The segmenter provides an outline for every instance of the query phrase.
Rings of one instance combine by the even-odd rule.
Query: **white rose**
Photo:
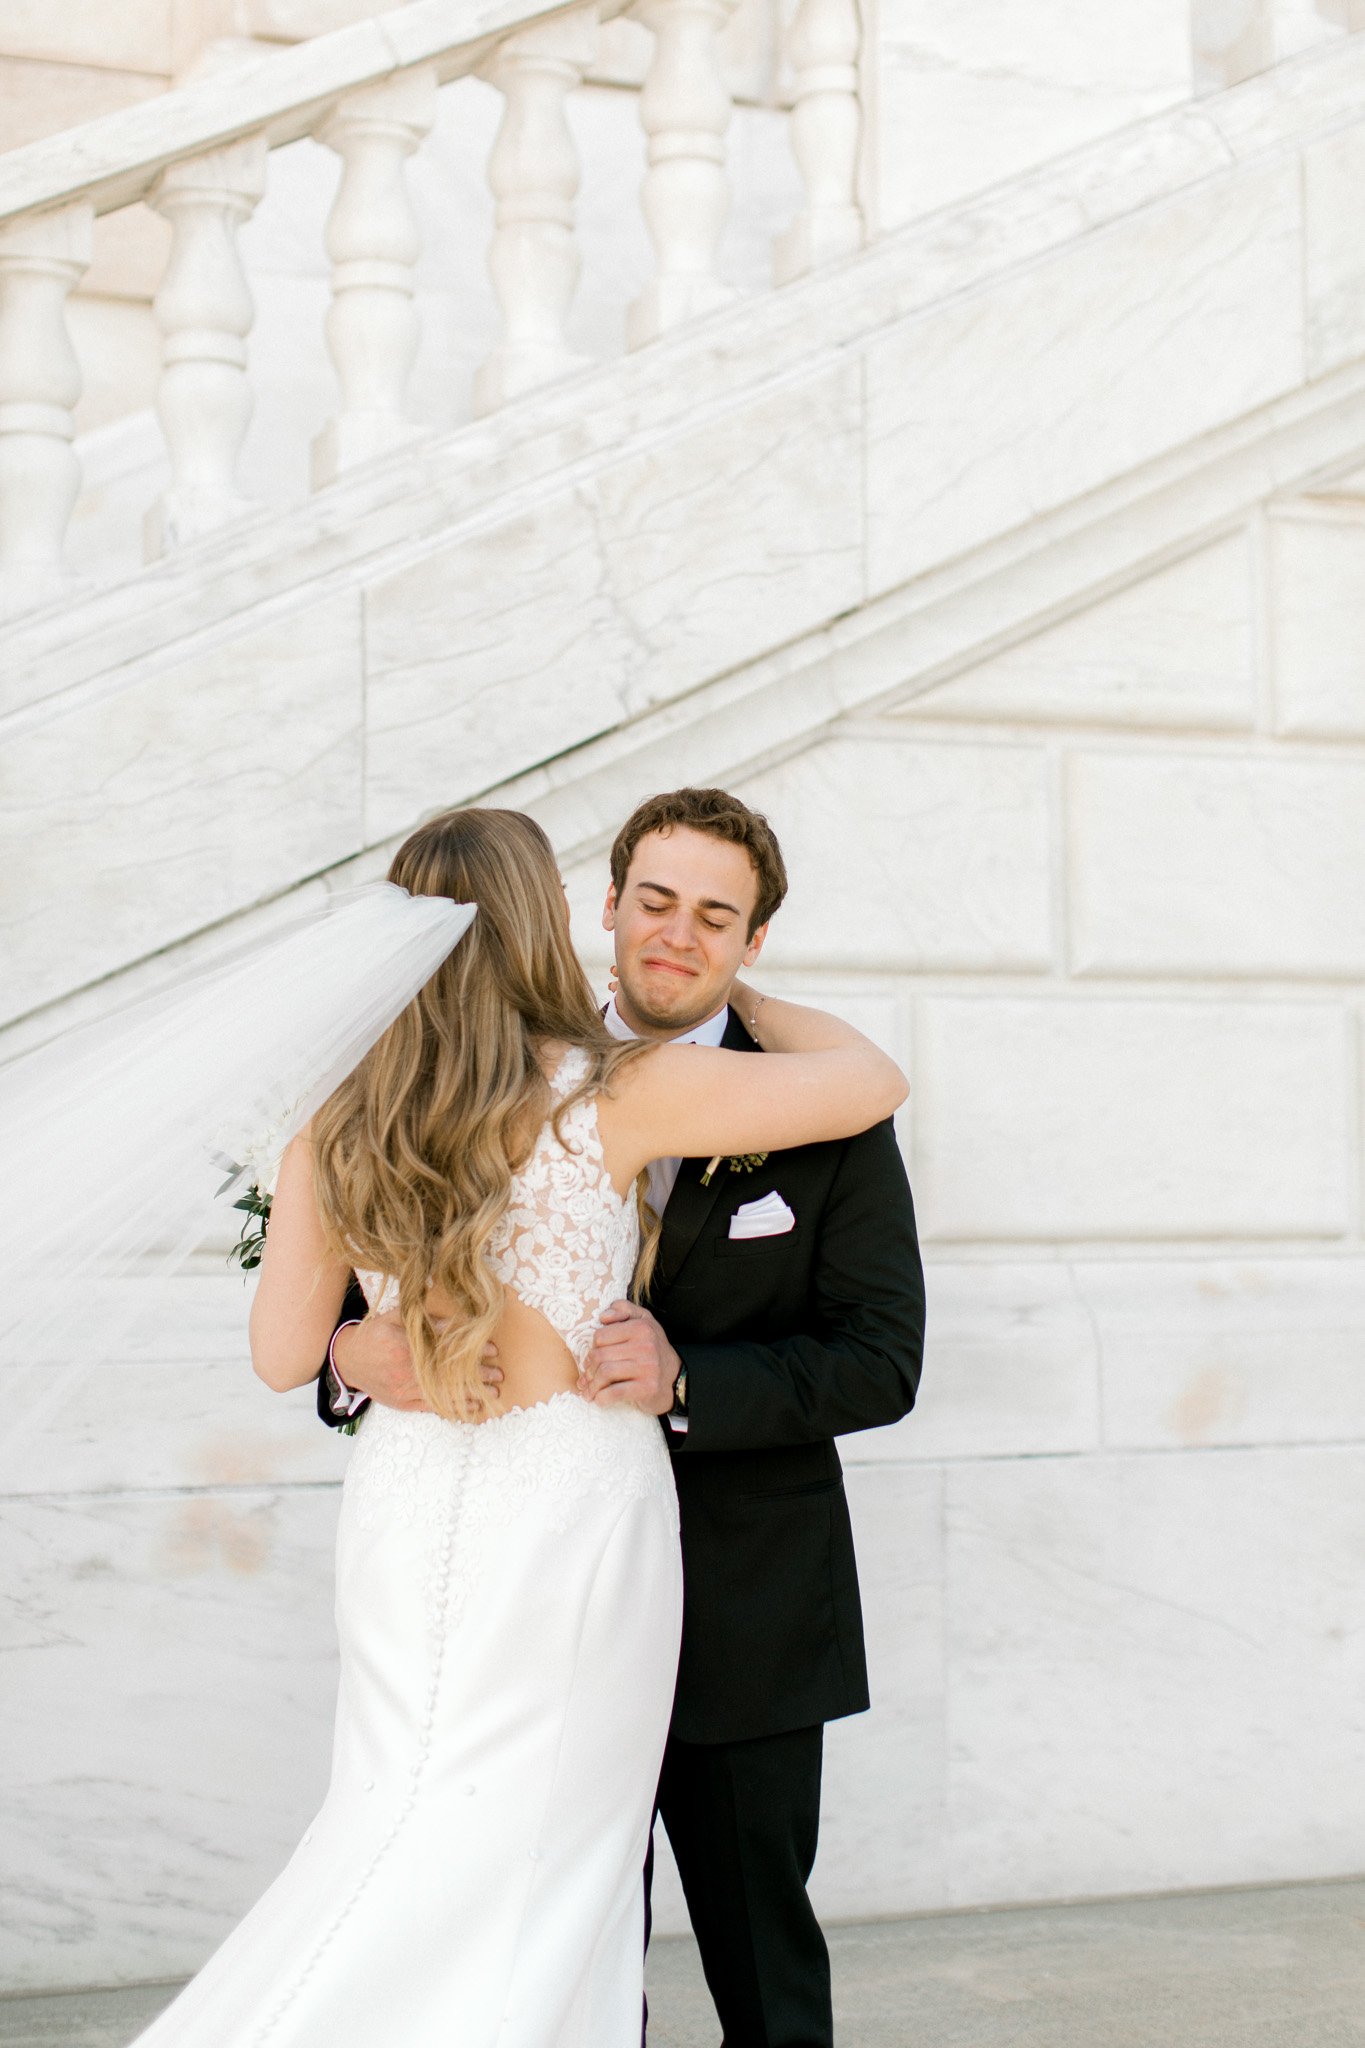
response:
[[[249,1170],[252,1182],[261,1195],[273,1198],[277,1186],[282,1157],[277,1141],[271,1133],[247,1147],[244,1163]]]

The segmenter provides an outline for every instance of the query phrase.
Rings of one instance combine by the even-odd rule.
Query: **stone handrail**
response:
[[[80,199],[100,215],[143,199],[161,169],[259,133],[273,149],[312,133],[322,111],[347,93],[431,64],[441,84],[473,71],[500,35],[567,11],[562,0],[410,0],[407,4],[285,50],[257,51],[246,45],[232,66],[94,120],[80,128],[51,135],[0,156],[0,228],[22,215]],[[603,0],[597,11],[603,20],[623,12],[630,0]]]
[[[195,79],[154,99],[0,156],[0,611],[47,602],[65,587],[64,537],[81,483],[72,421],[82,382],[66,324],[66,300],[91,262],[94,217],[145,200],[171,223],[171,251],[153,306],[165,340],[157,406],[170,462],[170,487],[147,517],[149,557],[197,539],[250,510],[237,489],[237,463],[253,405],[245,354],[254,308],[236,237],[264,193],[269,151],[311,134],[340,157],[340,179],[323,238],[333,269],[326,335],[342,402],[312,451],[315,488],[412,435],[405,397],[419,332],[414,297],[419,238],[406,187],[405,163],[432,127],[438,88],[475,72],[503,94],[503,118],[488,168],[496,206],[490,263],[504,331],[474,385],[481,413],[576,366],[565,333],[579,266],[573,212],[580,173],[564,103],[593,65],[600,22],[628,11],[652,33],[655,47],[639,105],[649,157],[640,197],[656,258],[656,273],[628,314],[626,341],[633,348],[729,300],[714,263],[729,203],[724,141],[731,110],[717,43],[735,0],[411,0],[409,5],[268,55],[235,44]],[[855,183],[860,129],[858,0],[801,0],[787,50],[796,82],[790,136],[807,203],[773,249],[777,284],[861,245],[863,228]]]

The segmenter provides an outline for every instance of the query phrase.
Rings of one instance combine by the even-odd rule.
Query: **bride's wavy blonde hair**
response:
[[[478,1366],[503,1307],[503,1289],[487,1258],[489,1241],[507,1206],[513,1174],[523,1165],[552,1105],[537,1049],[547,1041],[581,1047],[590,1055],[586,1078],[556,1109],[556,1121],[573,1102],[608,1087],[615,1071],[647,1049],[609,1036],[570,938],[562,883],[549,841],[534,820],[516,811],[469,808],[445,812],[414,831],[393,859],[388,878],[410,891],[478,905],[473,924],[442,965],[313,1119],[314,1175],[319,1208],[332,1250],[359,1269],[394,1275],[418,1384],[432,1409],[454,1419],[486,1405]],[[433,1289],[451,1306],[447,1326],[438,1333],[426,1308]]]

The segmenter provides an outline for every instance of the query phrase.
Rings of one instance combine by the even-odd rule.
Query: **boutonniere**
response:
[[[727,1163],[731,1173],[751,1173],[765,1163],[770,1154],[766,1152],[757,1154],[728,1156]],[[714,1172],[726,1156],[717,1154],[711,1159],[701,1178],[700,1186],[705,1187],[709,1186]]]

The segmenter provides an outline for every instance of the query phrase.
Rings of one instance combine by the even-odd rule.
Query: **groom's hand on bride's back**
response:
[[[665,1415],[671,1408],[682,1361],[653,1314],[643,1306],[622,1299],[604,1310],[579,1380],[580,1393],[604,1406],[627,1402],[650,1414]]]
[[[406,1411],[423,1411],[429,1407],[415,1379],[409,1343],[399,1310],[368,1315],[364,1320],[338,1331],[333,1358],[347,1388],[367,1395],[379,1405]],[[494,1390],[504,1377],[497,1363],[497,1345],[490,1343],[485,1347],[481,1369],[484,1384]]]

